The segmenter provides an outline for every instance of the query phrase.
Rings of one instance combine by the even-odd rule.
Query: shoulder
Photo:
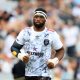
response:
[[[31,30],[31,27],[26,27],[22,30]]]
[[[46,28],[48,32],[55,32],[55,30],[53,29]]]
[[[59,34],[55,31],[57,30],[49,29],[47,27],[47,33],[49,34],[50,38],[54,39],[52,38],[58,38],[59,36]]]
[[[31,30],[31,27],[26,27],[22,29],[21,32],[24,33],[25,33]]]
[[[56,31],[53,29],[51,29],[47,28],[47,33],[49,33],[51,35],[56,34]]]

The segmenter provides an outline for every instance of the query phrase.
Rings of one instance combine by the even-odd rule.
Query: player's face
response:
[[[44,17],[39,15],[35,15],[33,19],[33,23],[36,28],[40,28],[44,27],[45,23],[45,21],[46,21]]]

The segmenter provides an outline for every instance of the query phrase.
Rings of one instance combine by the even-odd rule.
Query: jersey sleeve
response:
[[[24,38],[25,34],[25,30],[23,29],[18,35],[16,39],[16,42],[21,45],[24,45],[25,41]]]
[[[57,50],[61,48],[62,48],[63,45],[58,34],[55,32],[54,32],[53,36],[52,40],[53,38],[52,43],[52,45],[55,50]]]

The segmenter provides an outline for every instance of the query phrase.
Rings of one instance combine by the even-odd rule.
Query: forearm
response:
[[[56,57],[60,60],[59,61],[63,58],[64,54],[64,48],[62,47],[61,49],[57,50],[56,51],[54,58]]]
[[[55,67],[63,57],[64,55],[64,48],[60,48],[62,49],[57,50],[55,54],[55,55],[54,57],[54,52],[52,52],[51,59],[48,60],[48,66],[50,69]]]
[[[14,56],[26,63],[29,61],[29,57],[28,54],[24,53],[22,53],[21,55],[20,50],[23,46],[24,45],[21,45],[16,42],[14,42],[11,48],[11,51],[13,55]]]

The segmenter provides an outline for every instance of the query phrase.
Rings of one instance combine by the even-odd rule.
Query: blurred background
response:
[[[33,13],[36,8],[40,7],[44,8],[47,12],[48,14],[48,18],[46,23],[46,27],[56,30],[59,34],[65,49],[65,54],[63,59],[60,63],[55,69],[54,67],[54,72],[52,74],[54,79],[52,80],[80,80],[80,0],[0,0],[0,80],[15,80],[13,79],[17,80],[17,78],[20,78],[24,76],[24,67],[25,67],[24,63],[19,60],[18,59],[13,57],[11,53],[10,48],[13,43],[14,42],[16,37],[21,30],[26,27],[31,27],[32,25],[32,23]]]

